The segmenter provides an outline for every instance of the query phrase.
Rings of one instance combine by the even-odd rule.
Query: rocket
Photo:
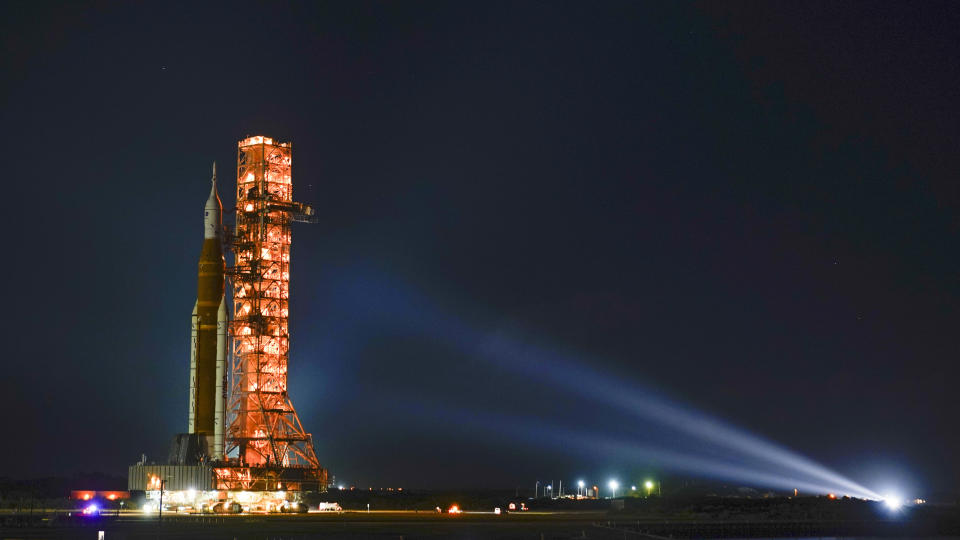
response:
[[[216,165],[214,162],[211,191],[204,210],[204,237],[198,267],[197,296],[191,317],[190,378],[188,432],[203,435],[206,440],[213,443],[208,455],[213,460],[223,460],[224,449],[226,357],[227,345],[227,310],[224,292],[225,278],[225,262],[223,250],[222,204],[217,194],[216,181]]]

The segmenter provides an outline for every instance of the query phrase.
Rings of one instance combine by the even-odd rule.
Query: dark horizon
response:
[[[682,474],[654,458],[635,459],[570,443],[569,433],[596,434],[664,450],[740,460],[550,378],[566,363],[601,373],[619,390],[642,387],[685,410],[718,418],[786,447],[873,489],[896,488],[914,494],[953,490],[960,480],[957,379],[960,127],[958,112],[960,7],[955,3],[607,2],[597,3],[212,3],[188,7],[158,4],[5,4],[0,22],[3,138],[8,149],[10,309],[18,318],[0,386],[0,404],[8,412],[0,476],[41,478],[91,470],[120,475],[143,454],[162,460],[175,433],[186,431],[188,336],[211,161],[217,160],[224,208],[233,204],[236,141],[257,133],[293,143],[293,199],[315,206],[320,223],[295,225],[292,246],[290,394],[323,465],[344,481],[423,488],[451,483],[481,488],[548,476],[608,478],[639,474]],[[508,428],[542,432],[519,439]]]

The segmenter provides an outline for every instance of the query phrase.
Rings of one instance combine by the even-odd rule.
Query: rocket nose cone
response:
[[[222,222],[222,204],[218,196],[216,186],[216,168],[214,162],[213,172],[214,172],[211,184],[211,191],[205,206],[204,217],[204,238],[215,238],[219,236]]]

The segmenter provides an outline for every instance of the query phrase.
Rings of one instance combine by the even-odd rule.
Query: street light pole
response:
[[[158,510],[158,526],[162,521],[162,513],[163,503],[162,505],[164,488],[166,480],[161,478],[160,483],[160,496]]]

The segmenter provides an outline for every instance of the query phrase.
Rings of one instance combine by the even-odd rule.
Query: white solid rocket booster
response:
[[[194,433],[195,429],[196,382],[196,372],[197,368],[196,361],[196,343],[198,335],[197,320],[197,303],[196,300],[191,314],[190,325],[191,329],[190,338],[190,361],[189,384],[188,433]]]
[[[218,311],[217,326],[216,372],[215,412],[214,417],[215,424],[214,439],[214,446],[211,457],[215,460],[221,460],[224,456],[225,445],[224,436],[226,420],[225,416],[226,396],[226,367],[227,345],[228,326],[226,300],[225,294]]]

